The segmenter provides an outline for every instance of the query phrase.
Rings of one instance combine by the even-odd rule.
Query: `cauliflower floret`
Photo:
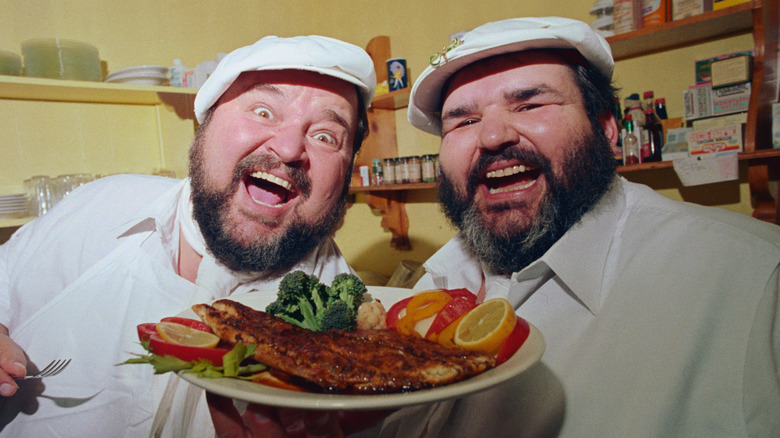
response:
[[[358,309],[357,318],[357,329],[382,329],[386,328],[386,311],[380,300],[374,300],[369,302],[363,302]]]

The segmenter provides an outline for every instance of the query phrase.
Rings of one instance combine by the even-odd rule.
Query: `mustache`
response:
[[[308,199],[311,194],[312,184],[305,170],[300,167],[290,166],[278,159],[268,154],[248,156],[239,161],[234,171],[233,180],[231,184],[232,187],[237,187],[239,182],[246,175],[255,171],[263,171],[267,172],[276,169],[281,169],[286,176],[292,181],[294,186],[299,192],[304,199]]]

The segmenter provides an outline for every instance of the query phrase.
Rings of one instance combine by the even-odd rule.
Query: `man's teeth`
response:
[[[536,180],[532,180],[524,184],[521,184],[508,187],[500,188],[493,188],[489,189],[489,193],[492,194],[503,193],[517,190],[521,190],[527,188],[536,183]]]
[[[250,174],[254,178],[265,180],[280,186],[287,190],[291,190],[291,184],[287,181],[283,179],[269,173],[260,171]]]
[[[514,166],[506,168],[488,172],[486,175],[487,178],[495,178],[509,176],[531,169],[523,165],[516,165]]]

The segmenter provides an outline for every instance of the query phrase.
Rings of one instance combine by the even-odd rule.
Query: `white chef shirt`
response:
[[[55,358],[72,358],[71,365],[54,378],[20,382],[20,389],[13,398],[0,398],[0,437],[39,436],[93,437],[149,436],[153,419],[168,384],[176,389],[173,407],[163,430],[163,436],[213,436],[213,427],[200,390],[186,383],[170,380],[170,374],[154,377],[151,365],[116,365],[143,351],[137,339],[136,325],[178,314],[198,302],[207,302],[218,297],[255,291],[275,291],[285,271],[251,275],[234,275],[207,254],[199,268],[198,285],[179,277],[175,271],[179,239],[177,206],[190,181],[147,176],[123,175],[100,179],[73,192],[46,215],[20,228],[0,250],[0,322],[10,329],[10,337],[24,349],[30,361],[40,368]],[[301,269],[327,282],[340,272],[352,272],[332,239],[326,240],[291,269]]]
[[[566,437],[777,436],[780,431],[780,328],[778,269],[780,258],[780,227],[720,209],[703,207],[670,200],[645,187],[620,178],[600,203],[536,262],[509,277],[486,275],[487,298],[506,297],[520,315],[539,328],[546,340],[546,349],[541,362],[519,377],[490,390],[460,400],[404,409],[391,415],[383,425],[381,437],[490,437],[561,436]],[[425,264],[427,272],[415,289],[465,287],[477,293],[484,271],[456,236]]]

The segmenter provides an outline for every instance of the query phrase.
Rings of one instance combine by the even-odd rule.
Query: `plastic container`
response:
[[[93,81],[103,81],[98,49],[91,45],[81,42],[56,38],[48,38],[46,39],[37,39],[24,41],[21,45],[24,62],[25,76],[33,77]]]
[[[21,56],[15,53],[10,52],[2,50],[0,50],[0,75],[20,76],[22,73],[22,67]]]
[[[186,68],[182,63],[180,59],[175,59],[173,62],[173,66],[169,69],[170,83],[171,86],[179,87],[183,87],[183,81],[184,75]]]

